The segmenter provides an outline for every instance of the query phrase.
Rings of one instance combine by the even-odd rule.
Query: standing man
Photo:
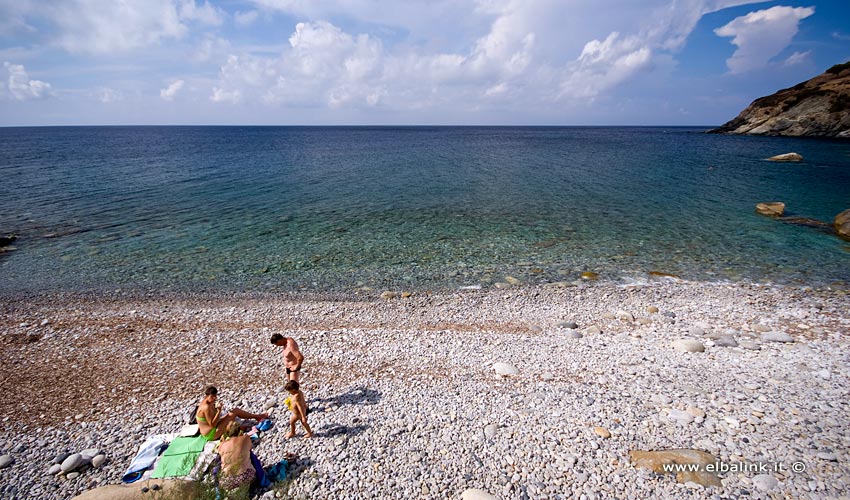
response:
[[[304,358],[300,351],[293,337],[285,337],[280,334],[276,333],[271,336],[271,344],[284,348],[283,355],[287,379],[293,381],[299,381],[299,374]]]

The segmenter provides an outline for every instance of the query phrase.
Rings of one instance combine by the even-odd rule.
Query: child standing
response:
[[[300,421],[306,432],[305,437],[308,438],[312,437],[312,432],[307,422],[307,407],[305,398],[300,389],[299,382],[292,380],[286,383],[284,389],[291,394],[288,405],[292,412],[292,416],[290,420],[290,432],[286,434],[285,438],[290,438],[295,436],[296,423]]]

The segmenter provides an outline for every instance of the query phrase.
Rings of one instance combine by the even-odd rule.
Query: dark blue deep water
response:
[[[510,274],[529,284],[576,280],[583,271],[597,271],[603,280],[627,282],[647,280],[651,271],[676,274],[688,280],[769,282],[820,285],[850,280],[850,243],[820,230],[776,221],[754,214],[759,201],[784,201],[790,214],[831,222],[835,215],[850,207],[850,142],[708,135],[690,128],[592,128],[364,127],[342,128],[243,127],[71,127],[0,129],[0,233],[17,233],[16,249],[0,254],[0,291],[125,289],[266,291],[291,290],[338,291],[363,287],[403,289],[448,289],[468,285],[490,286]],[[804,163],[773,163],[763,158],[793,150],[805,156]]]

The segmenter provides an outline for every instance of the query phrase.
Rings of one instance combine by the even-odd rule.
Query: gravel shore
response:
[[[845,289],[811,289],[751,284],[710,284],[661,279],[656,282],[628,287],[598,282],[563,288],[537,286],[435,293],[414,291],[405,297],[373,291],[333,297],[282,295],[87,296],[65,295],[0,299],[0,418],[3,423],[0,453],[11,464],[0,470],[0,497],[10,499],[66,499],[98,485],[117,483],[146,435],[177,431],[207,384],[215,384],[225,405],[258,412],[283,402],[281,351],[268,343],[272,332],[295,337],[305,356],[302,381],[315,438],[283,439],[288,415],[278,407],[274,426],[255,449],[264,464],[276,463],[287,451],[299,454],[284,498],[346,499],[397,498],[455,499],[472,487],[500,498],[673,498],[847,498],[850,482],[848,419],[850,412],[850,296]],[[629,450],[702,449],[726,464],[771,464],[768,470],[721,473],[722,486],[704,487],[632,465]],[[107,461],[74,477],[48,474],[55,456],[98,447]]]

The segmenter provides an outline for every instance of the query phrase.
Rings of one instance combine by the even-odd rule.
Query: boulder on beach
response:
[[[833,227],[837,235],[843,239],[850,240],[850,209],[847,209],[836,216],[833,222]]]
[[[672,449],[659,451],[645,451],[633,450],[629,452],[631,462],[637,467],[650,469],[659,474],[676,472],[676,482],[683,483],[692,482],[704,486],[722,486],[720,478],[713,472],[706,470],[706,466],[714,466],[718,461],[712,454],[703,451],[690,449]],[[702,466],[696,471],[678,471],[670,470],[671,465],[696,464]]]
[[[192,500],[200,498],[214,498],[214,491],[203,491],[210,488],[201,483],[179,479],[169,480],[148,480],[138,481],[131,484],[120,484],[103,486],[86,491],[71,500],[144,500],[154,498],[174,500]],[[151,492],[155,493],[153,497]]]
[[[704,352],[705,349],[703,344],[699,341],[694,339],[681,339],[673,342],[672,345],[675,350],[682,352],[696,353],[697,352]]]
[[[777,155],[768,158],[769,161],[784,162],[798,162],[803,161],[803,157],[800,154],[793,152]]]
[[[496,497],[482,490],[474,488],[464,490],[461,495],[461,500],[496,500]]]
[[[515,375],[520,374],[517,368],[509,364],[501,362],[493,363],[493,369],[497,374],[502,376]]]
[[[756,205],[756,209],[757,213],[767,216],[776,217],[782,216],[784,212],[785,206],[784,202],[763,202]]]
[[[62,462],[61,467],[61,472],[70,472],[76,469],[87,462],[80,453],[76,453],[69,456]]]

